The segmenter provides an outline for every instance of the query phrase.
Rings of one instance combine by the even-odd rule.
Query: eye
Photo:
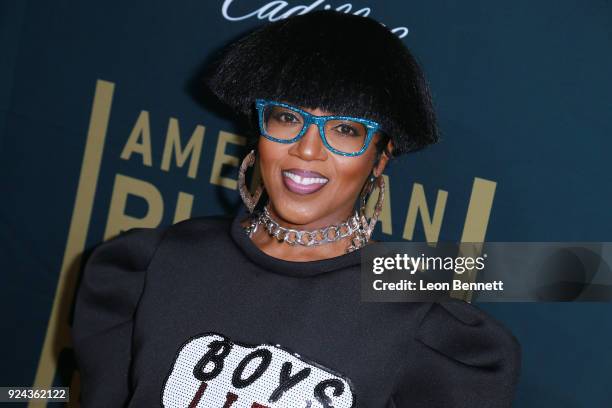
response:
[[[356,136],[358,135],[358,131],[353,127],[347,124],[338,124],[340,125],[336,126],[336,130],[340,133],[344,135],[351,136]]]
[[[291,113],[286,111],[281,111],[283,112],[278,112],[274,115],[274,119],[280,122],[285,123],[297,123],[300,121],[299,120],[295,115]]]

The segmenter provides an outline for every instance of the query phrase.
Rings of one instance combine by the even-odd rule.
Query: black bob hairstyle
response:
[[[429,89],[424,75],[416,60],[400,39],[387,28],[374,19],[330,10],[320,10],[300,15],[296,15],[259,27],[230,45],[214,60],[204,76],[204,83],[215,96],[247,121],[253,133],[249,138],[249,148],[255,148],[259,134],[254,103],[256,97],[277,100],[308,108],[318,108],[340,115],[360,116],[379,122],[385,131],[377,147],[377,162],[390,137],[393,142],[393,157],[415,151],[438,141],[438,127]]]

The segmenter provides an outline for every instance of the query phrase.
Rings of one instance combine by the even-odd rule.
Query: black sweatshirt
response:
[[[246,217],[244,206],[235,217],[214,216],[193,218],[168,227],[132,229],[98,246],[87,261],[77,295],[72,334],[74,349],[81,376],[81,399],[83,407],[153,407],[268,408],[345,407],[375,408],[412,407],[510,407],[520,369],[520,346],[510,332],[476,307],[461,301],[438,303],[389,303],[360,301],[360,250],[325,260],[298,262],[277,259],[260,250],[248,237],[239,222]]]

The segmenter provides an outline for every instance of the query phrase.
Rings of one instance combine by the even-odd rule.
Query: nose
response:
[[[327,156],[327,150],[319,134],[319,130],[316,124],[311,124],[308,128],[303,136],[295,143],[290,147],[289,153],[299,157],[305,160],[324,160]]]

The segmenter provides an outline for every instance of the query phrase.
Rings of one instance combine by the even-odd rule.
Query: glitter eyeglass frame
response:
[[[303,137],[310,125],[315,124],[319,131],[319,135],[326,148],[332,152],[344,156],[352,157],[362,155],[368,147],[374,135],[377,131],[382,131],[381,125],[374,121],[368,119],[356,117],[335,115],[325,116],[314,115],[299,108],[285,103],[266,99],[256,99],[255,104],[257,109],[260,132],[263,136],[272,141],[287,144],[296,142]],[[332,147],[328,142],[325,135],[325,125],[328,120],[350,120],[361,124],[365,126],[367,130],[367,134],[362,148],[355,152],[343,152]],[[266,107],[271,105],[283,107],[299,113],[304,119],[304,123],[302,128],[298,134],[292,139],[282,139],[276,138],[267,133],[264,126],[264,111]]]

